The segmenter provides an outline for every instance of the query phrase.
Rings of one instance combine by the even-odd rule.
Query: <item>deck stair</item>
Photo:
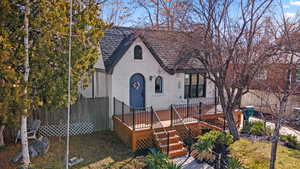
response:
[[[177,131],[175,130],[154,130],[155,141],[156,141],[158,147],[160,148],[161,152],[168,154],[170,158],[172,158],[185,155],[187,154],[187,150],[186,149],[183,145],[184,145],[180,137],[180,136],[177,135]]]

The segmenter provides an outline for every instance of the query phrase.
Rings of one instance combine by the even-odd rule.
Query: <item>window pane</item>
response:
[[[190,77],[189,79],[190,75],[189,74],[185,74],[185,78],[184,81],[185,85],[189,85],[190,83]]]
[[[192,85],[191,88],[191,97],[197,97],[197,85]]]
[[[156,78],[155,83],[155,92],[158,93],[162,93],[162,87],[163,81],[162,83],[162,79],[160,76]]]
[[[199,97],[203,97],[204,95],[204,85],[198,85],[198,95]]]
[[[197,85],[197,78],[198,74],[192,74],[192,80],[191,84],[193,85]]]
[[[204,84],[205,83],[204,78],[204,76],[200,75],[199,76],[199,84]]]
[[[299,81],[300,83],[300,72],[296,72],[296,81]]]
[[[184,97],[187,98],[189,97],[188,93],[189,95],[189,85],[185,85],[184,88]]]

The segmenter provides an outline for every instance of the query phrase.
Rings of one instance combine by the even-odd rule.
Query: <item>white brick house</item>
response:
[[[201,68],[201,64],[197,61],[190,59],[188,55],[183,55],[184,45],[177,42],[171,37],[178,35],[177,32],[158,31],[119,27],[113,27],[105,33],[104,39],[100,42],[101,52],[101,56],[95,65],[96,71],[88,88],[80,90],[84,97],[99,97],[108,96],[110,100],[110,116],[112,116],[113,108],[113,98],[115,97],[134,107],[152,106],[155,110],[168,109],[171,104],[187,103],[187,97],[191,100],[200,100],[206,104],[214,103],[215,94],[215,88],[212,82],[205,78],[205,74]]]

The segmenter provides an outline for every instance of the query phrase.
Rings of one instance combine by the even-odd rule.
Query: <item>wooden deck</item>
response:
[[[152,127],[156,124],[151,124],[151,113],[147,112],[138,112],[134,114],[124,114],[123,116],[117,115],[113,116],[114,129],[124,143],[131,147],[132,151],[148,147],[154,146],[153,131]],[[208,110],[213,107],[207,107],[202,109],[200,113],[198,111],[190,109],[189,111],[182,110],[178,109],[178,111],[184,124],[179,123],[175,125],[177,126],[171,125],[171,110],[165,110],[157,111],[156,113],[158,116],[164,130],[178,130],[185,127],[189,128],[192,132],[192,136],[197,136],[202,133],[202,129],[223,130],[224,120],[224,113],[211,114],[207,114]],[[237,125],[240,125],[242,121],[242,112],[236,112],[235,117]],[[182,131],[176,131],[179,133]],[[134,120],[134,125],[132,124]]]
[[[132,113],[124,114],[123,116],[121,115],[115,115],[115,117],[121,120],[125,125],[132,130],[140,130],[147,129],[151,128],[151,114],[148,112],[135,112],[134,117]],[[207,112],[213,107],[211,104],[210,106],[206,106],[202,108],[201,116],[198,111],[192,108],[191,108],[187,111],[188,110],[183,110],[183,108],[179,108],[178,111],[184,123],[195,123],[199,121],[199,117],[200,118],[204,120],[207,119],[213,119],[216,117],[213,115],[208,115],[207,117]],[[158,116],[164,127],[169,127],[171,124],[171,111],[169,110],[160,110],[155,112]],[[223,116],[219,114],[218,117],[223,117]],[[135,124],[133,127],[133,120]],[[190,114],[187,114],[189,110]]]

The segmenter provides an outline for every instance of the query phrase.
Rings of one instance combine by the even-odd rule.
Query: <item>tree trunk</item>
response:
[[[229,130],[231,135],[233,136],[234,140],[239,140],[240,138],[239,133],[237,129],[233,115],[233,110],[228,110],[230,111],[226,111],[224,112],[226,120],[227,121]]]
[[[5,125],[1,125],[0,130],[0,147],[5,145],[4,140],[4,133]]]
[[[30,161],[28,146],[27,131],[27,116],[23,115],[22,114],[21,121],[21,138],[22,148],[23,166],[25,169],[28,168]]]
[[[25,34],[24,40],[25,52],[25,61],[24,65],[25,69],[24,78],[25,87],[24,91],[25,95],[25,99],[27,99],[27,84],[29,76],[30,67],[29,66],[29,21],[28,17],[30,12],[29,5],[29,0],[26,0],[25,14],[24,18]],[[29,167],[30,161],[28,146],[27,129],[27,118],[28,110],[29,109],[25,108],[24,113],[21,117],[21,134],[22,152],[23,164],[23,168],[27,169]]]
[[[282,120],[278,119],[280,120],[277,120],[274,132],[273,133],[272,143],[271,154],[270,164],[269,169],[275,169],[275,164],[276,158],[277,148],[279,137],[279,132],[281,127],[281,123],[280,121]]]
[[[238,130],[237,129],[234,118],[233,114],[234,106],[229,107],[231,105],[229,101],[228,102],[224,95],[224,91],[223,87],[220,86],[222,85],[217,85],[219,100],[220,98],[220,103],[222,107],[223,112],[228,125],[229,130],[231,135],[233,136],[234,140],[238,140],[240,139]]]

